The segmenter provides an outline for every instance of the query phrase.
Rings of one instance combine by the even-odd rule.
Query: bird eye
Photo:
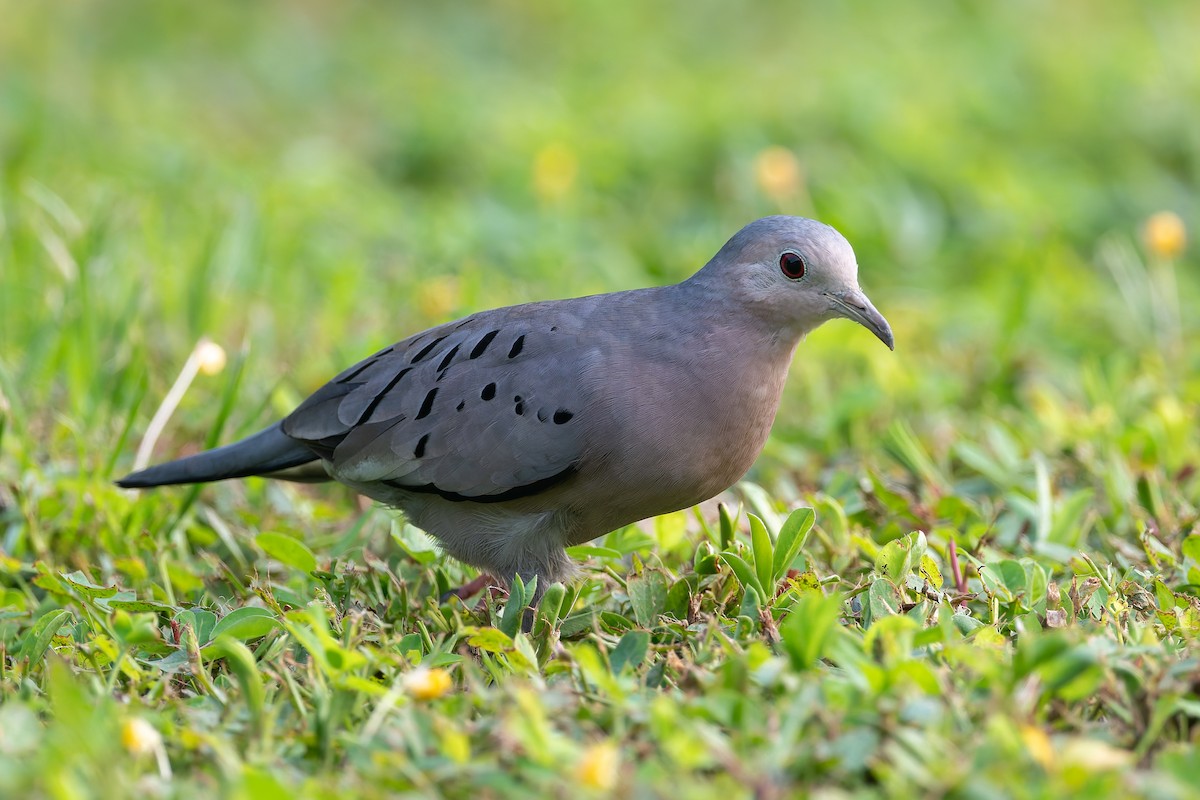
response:
[[[785,252],[780,257],[779,265],[782,272],[789,279],[797,280],[804,277],[806,270],[806,264],[802,257],[795,253],[791,252]]]

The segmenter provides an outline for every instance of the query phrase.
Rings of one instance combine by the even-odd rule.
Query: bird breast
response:
[[[794,345],[750,338],[741,334],[712,329],[694,334],[691,346],[699,349],[701,358],[663,358],[664,347],[654,347],[655,357],[623,354],[618,362],[597,365],[608,373],[601,403],[596,405],[609,418],[596,430],[623,430],[627,435],[594,438],[589,449],[602,455],[593,462],[608,475],[590,485],[610,486],[613,490],[606,499],[610,513],[602,524],[614,528],[633,521],[687,507],[710,498],[737,482],[752,466],[763,447],[775,417]],[[767,359],[749,357],[746,348],[767,347]],[[723,336],[740,336],[732,343]]]

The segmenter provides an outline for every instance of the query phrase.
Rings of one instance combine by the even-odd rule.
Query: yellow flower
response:
[[[1064,765],[1078,767],[1090,772],[1126,769],[1134,759],[1132,753],[1095,739],[1076,738],[1071,740],[1062,748],[1061,760]]]
[[[799,162],[792,152],[780,146],[771,146],[761,151],[756,157],[754,163],[755,180],[760,189],[768,196],[777,201],[783,201],[793,197],[799,192],[803,176]]]
[[[584,751],[575,768],[575,778],[586,788],[598,791],[607,792],[614,789],[619,778],[620,756],[617,746],[609,740],[588,746]]]
[[[1156,257],[1164,259],[1174,259],[1183,253],[1187,242],[1187,231],[1183,220],[1172,211],[1161,211],[1150,216],[1145,223],[1142,232],[1144,244],[1149,252]]]
[[[442,753],[453,762],[459,765],[469,763],[471,755],[470,740],[466,733],[456,728],[452,727],[450,723],[444,721],[434,727],[438,729],[440,736]]]
[[[445,670],[436,668],[419,668],[407,674],[403,679],[404,687],[414,699],[425,701],[436,699],[444,695],[451,689],[452,683],[449,673]]]
[[[141,718],[134,717],[125,720],[122,724],[121,731],[121,741],[126,750],[137,756],[143,756],[158,752],[163,747],[163,741],[161,735],[150,723]]]
[[[429,279],[418,287],[416,300],[419,310],[425,318],[440,321],[457,308],[460,302],[460,288],[458,279],[452,276],[440,276]]]
[[[578,162],[574,153],[566,146],[560,143],[551,143],[538,151],[534,158],[532,170],[532,181],[535,192],[544,201],[559,201],[568,194],[574,186],[578,172]]]
[[[195,355],[199,372],[208,376],[218,375],[224,368],[227,360],[225,351],[220,345],[204,337],[196,346]]]
[[[1054,763],[1054,750],[1048,735],[1040,728],[1030,725],[1026,725],[1021,727],[1021,737],[1027,750],[1034,760],[1044,768],[1048,770],[1052,768]]]
[[[1188,422],[1188,412],[1176,397],[1167,395],[1157,401],[1155,409],[1159,416],[1169,428],[1181,427]]]

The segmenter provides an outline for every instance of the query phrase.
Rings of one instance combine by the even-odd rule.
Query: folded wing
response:
[[[354,483],[383,483],[412,491],[436,493],[449,499],[493,502],[536,493],[574,474],[583,454],[587,398],[580,368],[587,358],[572,325],[560,325],[561,315],[523,314],[520,307],[480,315],[444,325],[383,350],[342,373],[311,396],[281,423],[287,436],[302,442],[327,460],[335,477]]]

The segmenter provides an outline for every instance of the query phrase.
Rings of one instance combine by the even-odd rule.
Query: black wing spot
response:
[[[350,372],[338,379],[337,383],[347,383],[372,366],[377,362],[378,357],[373,357],[368,359]]]
[[[484,353],[492,341],[498,334],[500,330],[492,330],[482,337],[472,350],[469,356],[470,359],[476,359]]]
[[[433,349],[443,341],[447,337],[438,337],[423,348],[410,362],[414,364],[419,362],[425,358]]]
[[[494,399],[496,392],[496,383],[493,382],[486,385],[481,392],[481,400],[488,401]]]
[[[564,424],[574,417],[574,413],[566,409],[559,408],[554,414],[553,419],[554,423],[558,425]]]
[[[517,415],[523,415],[524,411],[524,406],[523,402],[517,402],[514,409]]]
[[[554,332],[558,330],[558,327],[556,326],[552,326],[550,329],[551,332]]]
[[[458,324],[455,329],[457,330],[462,328],[468,325],[475,320],[473,316],[472,317],[468,317]]]
[[[356,422],[356,425],[361,425],[367,420],[389,392],[394,389],[401,379],[413,369],[410,367],[406,367],[399,372],[372,400]]]
[[[509,359],[515,358],[522,350],[524,345],[525,335],[520,335],[514,342],[508,354]]]
[[[418,413],[414,419],[419,420],[427,416],[431,412],[435,398],[438,392],[437,387],[428,392],[422,404]]]
[[[464,409],[465,405],[465,401],[460,401],[458,405],[456,407],[456,411],[460,412]]]
[[[513,403],[518,403],[522,402],[523,399],[521,395],[515,395],[513,399]]]
[[[437,367],[437,371],[444,371],[450,364],[460,348],[460,345],[455,345],[443,358]]]
[[[427,443],[430,437],[430,434],[424,434],[419,440],[414,450],[414,458],[420,458],[424,455]]]

